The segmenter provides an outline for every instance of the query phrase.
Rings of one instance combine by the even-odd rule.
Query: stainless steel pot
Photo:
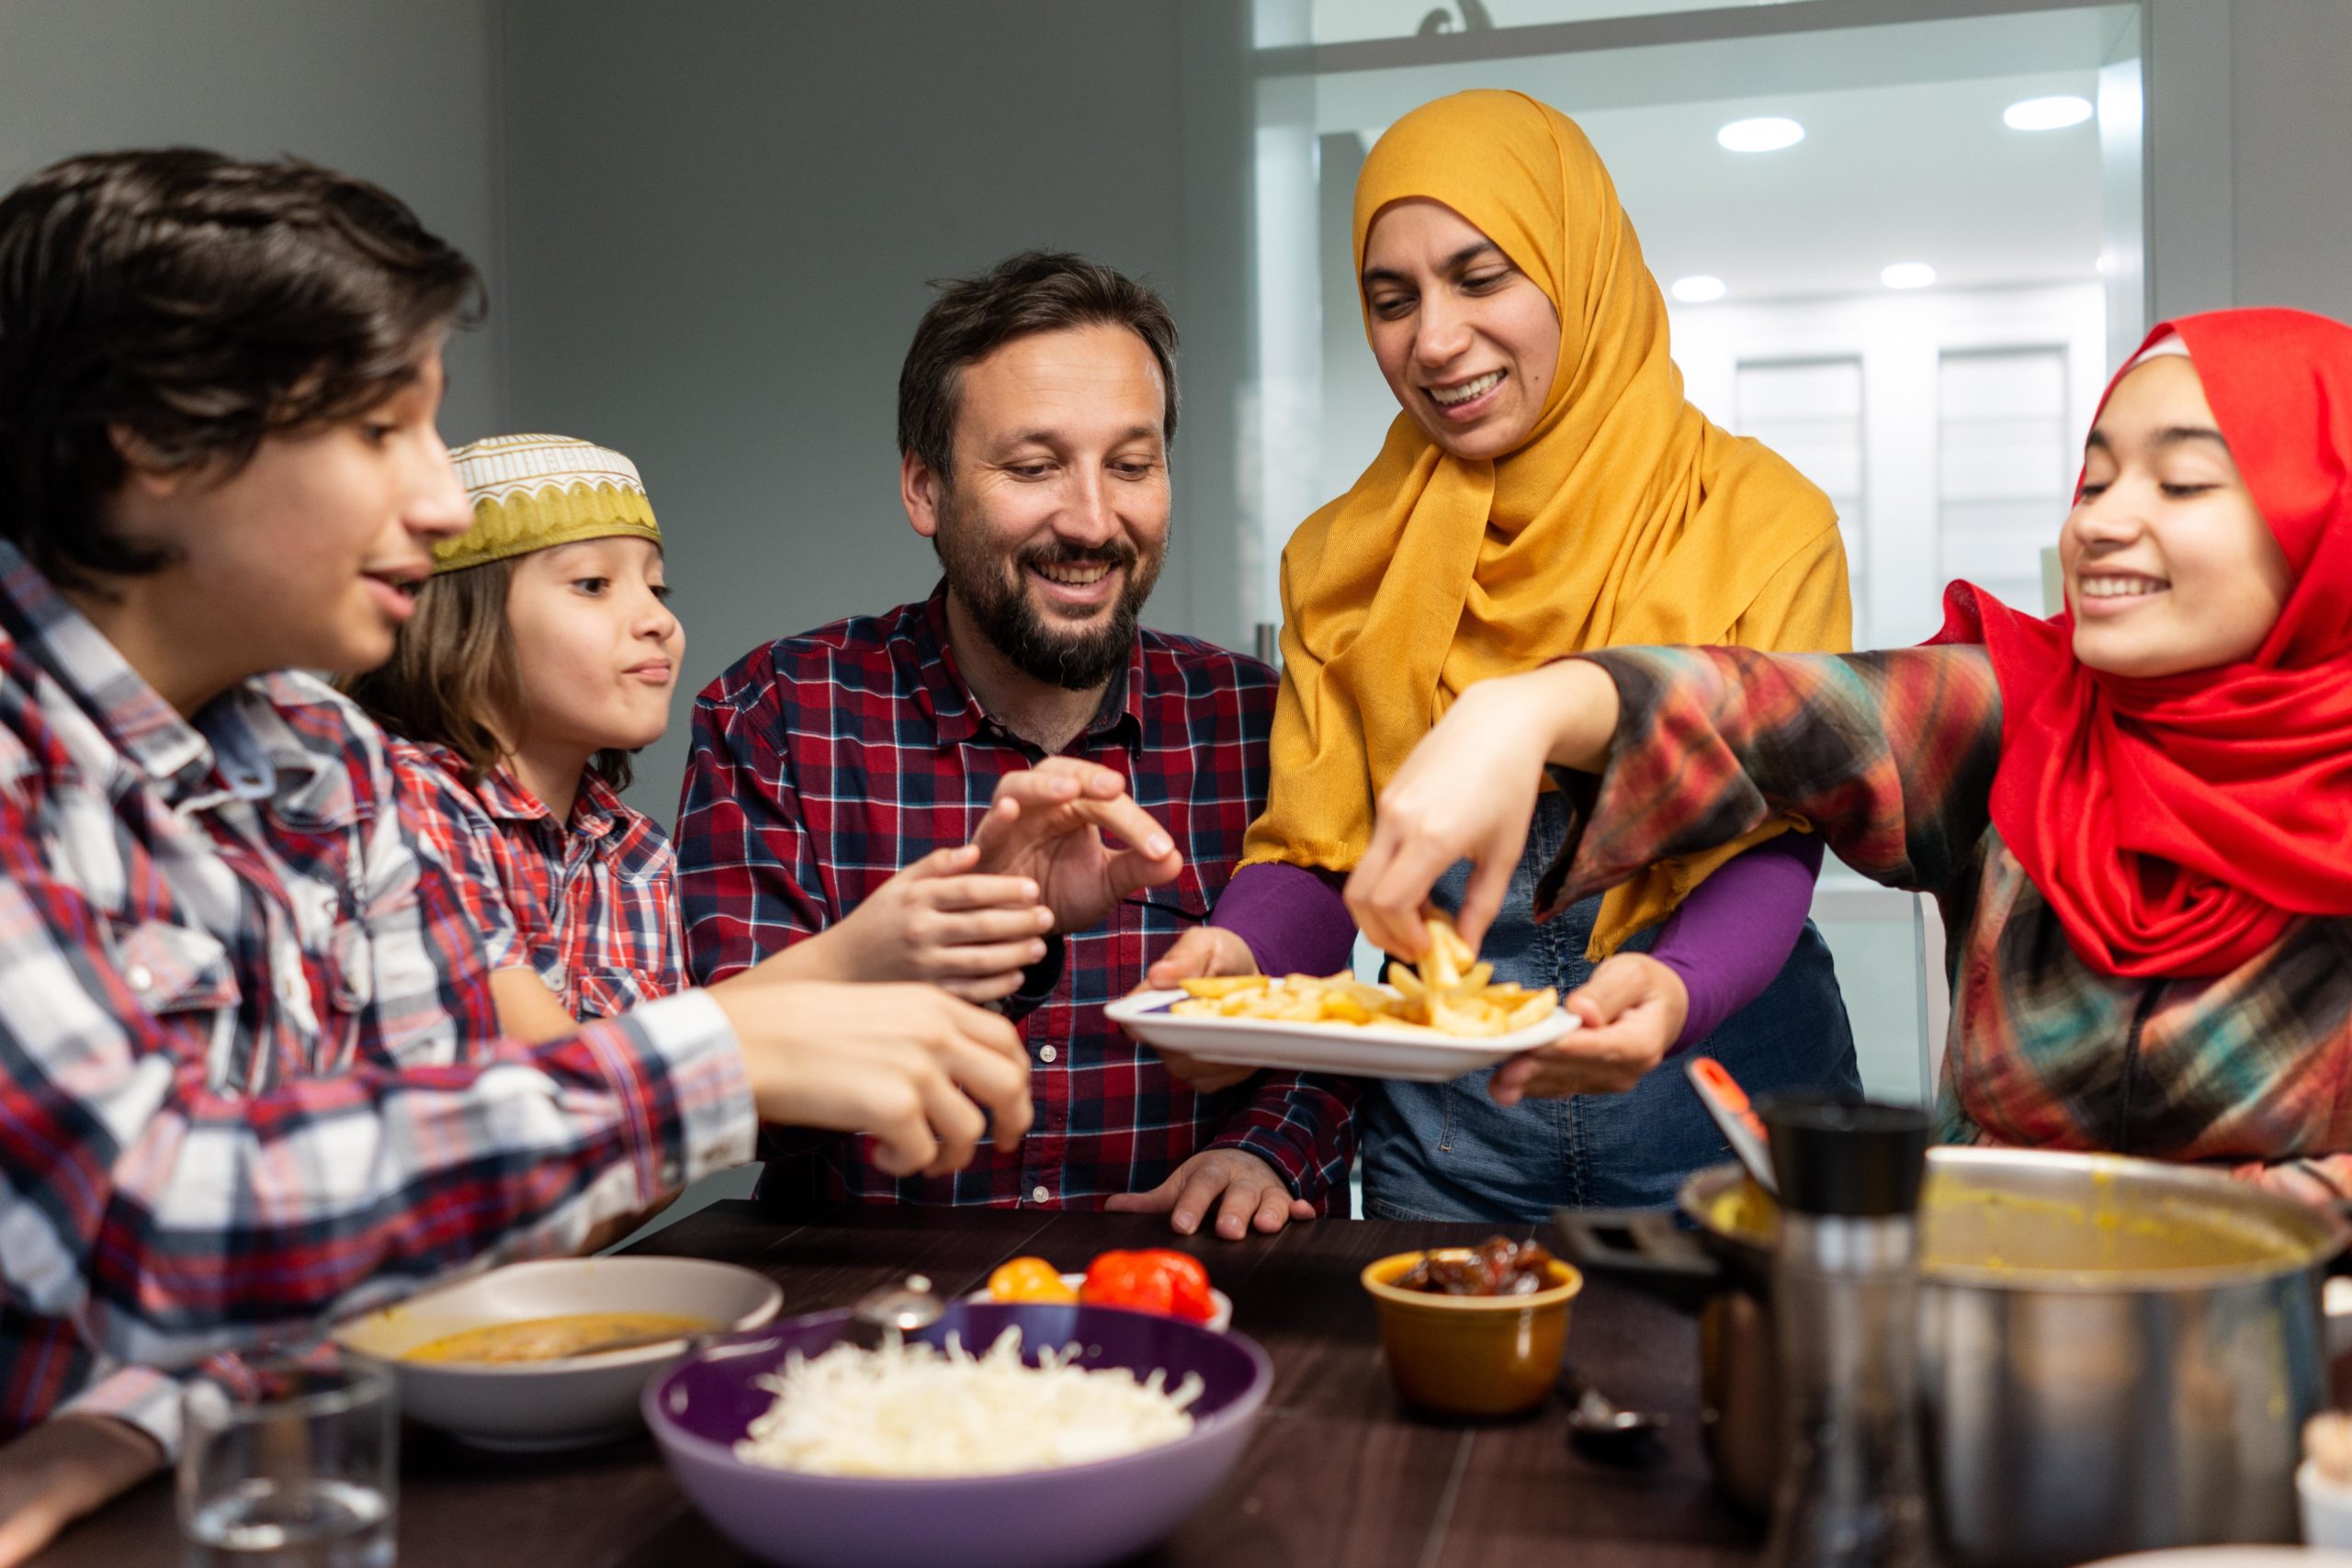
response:
[[[2277,1197],[2211,1171],[2106,1156],[1965,1148],[1931,1150],[1923,1215],[1921,1392],[1930,1489],[1947,1558],[1962,1564],[2064,1564],[2139,1549],[2296,1539],[2293,1478],[2302,1422],[2322,1404],[2326,1374],[2320,1303],[2321,1279],[2352,1237],[2342,1216]],[[1679,1194],[1687,1231],[1669,1214],[1561,1213],[1556,1223],[1566,1251],[1587,1269],[1643,1281],[1700,1310],[1702,1415],[1708,1453],[1727,1493],[1756,1509],[1769,1506],[1781,1445],[1770,1282],[1774,1212],[1736,1165],[1696,1174]]]

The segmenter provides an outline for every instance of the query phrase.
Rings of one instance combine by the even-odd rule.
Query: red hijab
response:
[[[2220,976],[2256,957],[2301,918],[2352,916],[2352,327],[2305,312],[2267,309],[2216,311],[2159,324],[2143,348],[2178,335],[2254,500],[2283,548],[2295,581],[2277,623],[2255,654],[2240,662],[2159,678],[2126,678],[2086,668],[2072,654],[2072,613],[2033,620],[1963,582],[1951,587],[1940,643],[1981,643],[1988,649],[2004,699],[2003,753],[1990,799],[1993,823],[2061,919],[2081,958],[2101,972],[2143,978]]]

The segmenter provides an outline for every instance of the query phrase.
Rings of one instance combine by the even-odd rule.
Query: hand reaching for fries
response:
[[[1427,953],[1417,966],[1392,962],[1387,974],[1391,988],[1367,985],[1344,973],[1326,977],[1235,976],[1187,979],[1181,982],[1188,996],[1169,1010],[1185,1016],[1238,1018],[1279,1021],[1415,1027],[1460,1037],[1496,1037],[1538,1022],[1558,1004],[1553,988],[1532,992],[1514,983],[1493,984],[1491,964],[1481,963],[1447,918],[1438,915],[1426,917]]]

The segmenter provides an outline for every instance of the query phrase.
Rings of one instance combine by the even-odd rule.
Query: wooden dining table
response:
[[[997,1263],[1028,1253],[1076,1269],[1105,1248],[1173,1245],[1198,1255],[1234,1303],[1234,1327],[1266,1348],[1275,1377],[1255,1438],[1224,1489],[1157,1549],[1127,1561],[1133,1568],[1514,1568],[1566,1563],[1686,1568],[1747,1562],[1759,1555],[1761,1524],[1734,1510],[1713,1488],[1701,1449],[1694,1322],[1627,1285],[1592,1279],[1574,1304],[1566,1359],[1577,1375],[1623,1405],[1665,1414],[1664,1431],[1619,1454],[1572,1444],[1562,1396],[1523,1419],[1450,1423],[1402,1408],[1382,1366],[1374,1306],[1357,1280],[1363,1264],[1392,1252],[1481,1241],[1493,1226],[1327,1219],[1238,1242],[1171,1236],[1162,1216],[1071,1212],[849,1207],[792,1221],[748,1199],[716,1204],[648,1237],[631,1251],[719,1259],[754,1269],[783,1286],[787,1314],[836,1308],[911,1272],[926,1275],[944,1294],[978,1290]],[[410,1568],[728,1568],[754,1562],[703,1519],[671,1477],[649,1437],[532,1459],[493,1455],[414,1427],[405,1436],[399,1507],[400,1561]],[[178,1547],[169,1484],[160,1477],[70,1530],[35,1561],[42,1568],[109,1568],[175,1562]]]

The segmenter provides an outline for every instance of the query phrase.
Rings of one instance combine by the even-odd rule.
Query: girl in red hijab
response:
[[[1805,816],[1849,864],[1886,885],[1934,893],[1946,920],[1953,1008],[1940,1103],[1944,1138],[2215,1161],[2313,1200],[2352,1195],[2352,327],[2294,310],[2217,311],[2162,324],[2109,387],[2089,435],[2076,500],[2060,536],[2067,611],[2037,621],[1962,583],[1950,591],[1946,629],[1927,648],[1843,657],[1770,655],[1729,649],[1619,649],[1472,688],[1394,780],[1348,896],[1367,929],[1406,908],[1453,859],[1509,856],[1545,763],[1582,770],[1588,824],[1545,880],[1553,903],[1611,885],[1647,862],[1726,840],[1781,811]],[[1532,1095],[1590,1091],[1651,1065],[1580,1056],[1572,1041],[1505,1067],[1497,1081]]]

